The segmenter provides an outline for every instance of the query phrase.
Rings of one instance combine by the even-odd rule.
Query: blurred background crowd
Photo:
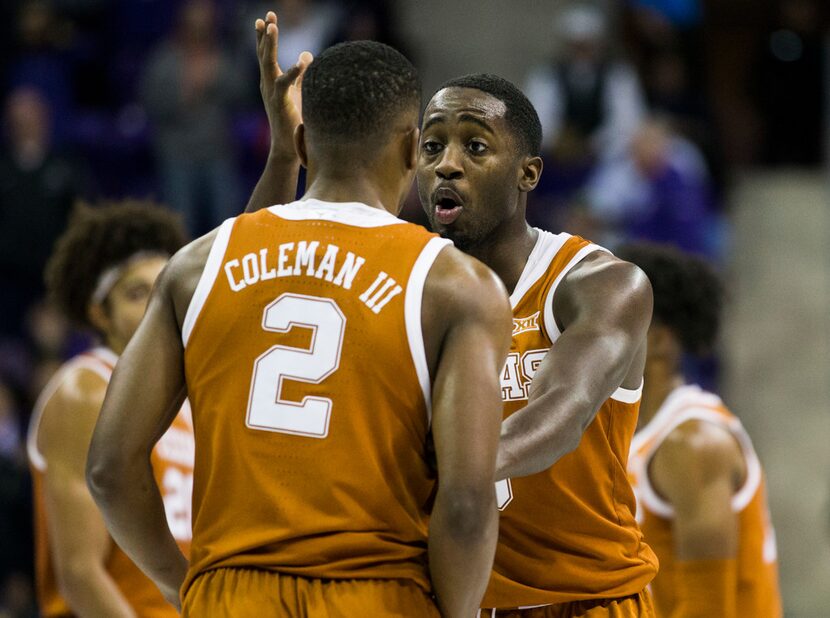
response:
[[[444,80],[471,71],[498,72],[520,84],[538,109],[544,130],[545,169],[540,186],[530,197],[529,218],[536,226],[582,234],[611,247],[626,239],[643,239],[669,243],[710,258],[727,274],[734,273],[741,247],[733,196],[748,171],[767,179],[797,172],[811,179],[826,165],[827,93],[830,88],[830,6],[823,0],[618,0],[538,2],[358,0],[4,0],[0,5],[0,101],[3,107],[0,164],[0,616],[36,616],[32,601],[31,500],[25,449],[26,424],[35,398],[56,366],[91,342],[64,322],[44,298],[42,269],[76,202],[150,196],[182,214],[192,236],[200,234],[241,211],[267,157],[269,133],[259,97],[253,23],[269,9],[279,11],[281,64],[291,65],[303,49],[317,53],[336,41],[373,38],[397,46],[423,70],[427,96]],[[710,387],[718,385],[717,361],[710,359],[691,368]],[[404,217],[424,223],[414,192]]]

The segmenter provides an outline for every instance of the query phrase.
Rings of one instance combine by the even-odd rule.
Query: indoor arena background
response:
[[[31,496],[23,439],[34,397],[60,362],[90,343],[88,337],[69,328],[43,300],[42,267],[76,200],[150,196],[182,212],[195,236],[242,210],[268,153],[268,129],[259,98],[253,22],[271,8],[279,12],[281,65],[287,68],[304,48],[316,52],[339,40],[373,38],[397,46],[422,70],[427,98],[443,80],[469,72],[496,72],[522,86],[538,108],[545,131],[545,169],[541,186],[530,196],[529,217],[535,225],[585,235],[611,247],[629,237],[667,242],[709,257],[726,276],[730,303],[720,347],[712,358],[688,362],[696,379],[720,392],[750,431],[767,472],[787,617],[810,618],[830,615],[830,198],[827,158],[830,76],[830,4],[825,0],[612,0],[589,2],[510,0],[329,1],[159,0],[3,0],[0,4],[0,89],[2,124],[0,172],[0,616],[35,616],[32,597]],[[587,55],[606,73],[609,104],[584,110],[585,132],[573,132],[555,122],[557,67]],[[176,78],[172,49],[191,41],[216,50],[223,62],[182,68],[188,79]],[[423,222],[414,192],[405,217]],[[190,104],[183,109],[172,92],[191,88]]]

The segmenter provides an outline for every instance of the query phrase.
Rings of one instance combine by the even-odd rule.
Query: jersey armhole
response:
[[[182,341],[186,348],[190,336],[218,275],[229,242],[232,229],[237,218],[231,218],[224,221],[220,226],[212,245],[204,268],[185,315],[182,327]]]
[[[431,380],[426,355],[422,327],[422,306],[425,281],[432,266],[439,253],[446,247],[452,245],[451,241],[435,237],[429,240],[414,263],[406,288],[404,309],[406,330],[411,356],[424,399],[428,425],[431,424],[432,403],[431,398]]]
[[[553,298],[558,286],[564,278],[575,266],[589,255],[597,251],[605,252],[610,254],[611,252],[604,248],[596,244],[590,243],[579,250],[557,276],[551,285],[545,297],[543,309],[543,323],[547,336],[553,342],[561,333],[556,323],[553,313]]]

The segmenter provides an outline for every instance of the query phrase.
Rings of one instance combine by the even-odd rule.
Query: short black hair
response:
[[[711,265],[701,258],[680,251],[672,247],[647,243],[630,243],[620,247],[614,252],[619,258],[634,264],[644,271],[651,283],[654,299],[653,320],[666,326],[676,335],[685,351],[695,354],[705,354],[711,352],[719,331],[724,292],[720,278]]]
[[[386,135],[397,113],[413,109],[417,112],[421,99],[421,83],[417,70],[401,53],[387,45],[372,41],[356,41],[337,44],[321,52],[307,68],[302,81],[302,93],[303,121],[308,128],[327,141],[341,145],[364,144]]]
[[[104,271],[123,262],[136,253],[148,251],[172,255],[188,241],[179,217],[168,210],[148,201],[126,200],[122,202],[109,202],[93,207],[82,203],[77,205],[67,228],[57,241],[45,271],[45,281],[50,298],[69,319],[80,326],[95,330],[86,313],[99,279]]]
[[[519,147],[523,154],[537,156],[541,153],[542,129],[538,114],[531,102],[519,88],[511,82],[499,76],[492,74],[479,73],[466,75],[446,81],[438,90],[449,88],[473,88],[486,93],[502,101],[506,107],[506,119],[517,139]]]

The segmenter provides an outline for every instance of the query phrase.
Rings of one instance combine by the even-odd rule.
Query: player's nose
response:
[[[442,179],[447,180],[451,180],[461,178],[464,173],[460,154],[457,148],[447,147],[443,151],[435,168],[436,175]]]

